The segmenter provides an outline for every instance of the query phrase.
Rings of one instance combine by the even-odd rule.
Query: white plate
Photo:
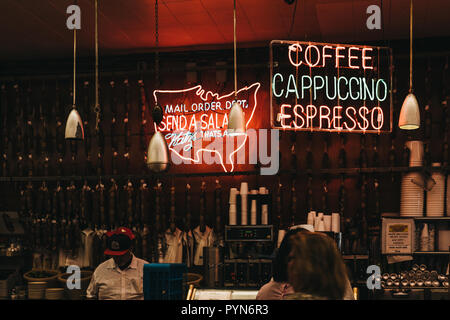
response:
[[[407,199],[405,198],[411,199],[411,198],[420,200],[424,200],[424,196],[416,194],[410,194],[406,193],[401,195],[401,199],[403,198]]]
[[[406,210],[402,212],[401,211],[401,215],[409,215],[422,216],[423,214],[421,212],[412,210]]]
[[[402,195],[401,199],[410,200],[415,200],[413,199],[420,201],[424,201],[424,198],[423,197],[419,197],[411,195]]]

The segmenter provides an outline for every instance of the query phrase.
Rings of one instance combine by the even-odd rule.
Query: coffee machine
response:
[[[240,226],[225,226],[225,233],[224,268],[224,287],[235,287],[258,288],[269,281],[272,274],[272,261],[273,253],[275,248],[273,238],[273,225],[258,225],[244,226]]]

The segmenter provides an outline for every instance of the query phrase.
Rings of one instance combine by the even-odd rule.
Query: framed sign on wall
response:
[[[273,40],[270,44],[270,82],[271,124],[272,128],[287,130],[370,133],[386,133],[392,131],[392,53],[390,48],[380,47],[293,41]]]

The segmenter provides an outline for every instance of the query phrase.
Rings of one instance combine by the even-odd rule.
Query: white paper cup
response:
[[[405,143],[406,147],[410,150],[410,158],[409,160],[410,166],[421,166],[423,162],[424,150],[423,146],[423,142],[418,140],[413,140],[415,141],[408,141]]]
[[[339,233],[340,231],[340,214],[338,213],[332,213],[331,230],[336,233]]]
[[[236,206],[236,204],[230,204],[229,213],[229,225],[236,225],[237,223]]]
[[[450,230],[440,230],[438,234],[439,242],[439,251],[446,251],[448,252],[450,245]]]
[[[278,233],[277,247],[278,249],[286,233],[286,231],[284,230],[279,230]]]
[[[241,196],[243,194],[248,194],[248,183],[246,182],[242,182],[240,188],[239,193],[240,191]]]
[[[255,199],[254,198],[251,202],[251,225],[256,225],[257,223],[257,200]],[[258,194],[258,190],[252,190],[251,193],[252,195],[256,195]]]
[[[230,191],[229,203],[232,204],[236,204],[236,197],[239,193],[237,189],[238,188],[231,188]]]
[[[318,226],[317,231],[320,232],[326,231],[325,228],[324,221],[322,220],[320,220],[318,224]],[[316,231],[316,228],[315,229]]]
[[[324,217],[323,218],[325,231],[331,231],[332,217],[331,215],[324,215]]]
[[[307,224],[312,225],[314,225],[315,220],[316,216],[316,212],[315,211],[311,211],[308,213],[307,220]]]

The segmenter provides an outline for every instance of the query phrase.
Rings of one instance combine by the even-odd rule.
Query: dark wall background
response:
[[[448,162],[448,147],[444,153],[445,142],[449,137],[448,123],[450,116],[447,106],[450,96],[450,73],[446,65],[449,56],[448,39],[428,39],[415,42],[416,55],[414,61],[414,87],[421,109],[422,127],[414,132],[402,132],[397,129],[399,110],[408,90],[409,78],[408,42],[386,43],[394,49],[394,130],[391,134],[365,135],[365,149],[368,168],[377,167],[376,172],[362,174],[356,169],[361,167],[361,134],[345,134],[346,169],[339,166],[339,152],[341,148],[341,135],[334,133],[300,133],[282,132],[280,145],[281,169],[279,176],[241,175],[237,173],[224,176],[220,167],[207,169],[190,166],[171,168],[169,174],[153,175],[145,167],[144,158],[146,147],[153,130],[150,112],[153,102],[151,93],[156,87],[153,70],[154,54],[113,57],[100,57],[100,102],[102,109],[101,127],[104,133],[104,153],[102,159],[97,157],[99,138],[95,133],[93,57],[79,58],[79,74],[77,82],[77,103],[82,119],[88,122],[85,127],[86,141],[72,145],[64,140],[65,121],[71,105],[71,61],[62,60],[9,62],[2,65],[0,77],[2,154],[6,154],[2,161],[2,179],[0,185],[0,210],[20,210],[20,193],[32,174],[34,190],[38,189],[44,179],[48,181],[49,189],[53,190],[58,180],[66,187],[73,178],[76,185],[81,186],[85,176],[90,176],[89,182],[92,187],[97,183],[98,175],[104,176],[105,186],[109,189],[109,179],[113,174],[121,187],[130,177],[137,189],[139,179],[144,177],[152,188],[158,178],[163,184],[163,196],[166,204],[172,182],[176,188],[176,214],[181,225],[185,213],[184,192],[187,182],[192,186],[192,201],[194,224],[198,223],[198,207],[201,182],[205,180],[207,191],[207,222],[214,224],[214,211],[213,195],[216,178],[223,186],[221,214],[226,216],[229,187],[239,187],[241,181],[248,181],[250,188],[265,186],[276,194],[278,182],[282,183],[280,223],[274,196],[273,224],[303,223],[310,208],[327,213],[339,212],[339,189],[343,178],[346,194],[343,213],[345,217],[356,217],[355,224],[360,222],[361,207],[365,207],[370,224],[377,226],[380,212],[399,212],[401,173],[390,173],[389,166],[405,167],[403,144],[408,139],[425,139],[430,148],[428,162]],[[198,69],[198,83],[209,83],[211,90],[233,90],[232,55],[231,51],[174,52],[161,54],[160,88],[187,88],[185,62],[196,62]],[[262,83],[260,97],[263,103],[258,120],[262,128],[269,128],[269,48],[243,49],[238,52],[238,87],[257,81]],[[130,154],[129,167],[124,156],[126,150],[123,119],[127,100],[129,102]],[[144,80],[148,111],[143,115],[148,121],[145,130],[141,128],[141,99],[138,80]],[[227,81],[223,84],[215,84],[216,61],[227,61]],[[112,170],[113,153],[111,147],[111,138],[118,138],[117,173]],[[323,171],[322,162],[327,138],[331,171]],[[424,130],[426,120],[425,105],[430,105],[431,135]],[[118,123],[114,130],[111,125],[111,105],[116,105]],[[292,185],[297,199],[296,211],[292,212]],[[312,177],[312,198],[308,194],[308,175]],[[361,195],[361,187],[367,181],[367,198]],[[312,153],[312,168],[308,168],[308,150]],[[23,173],[19,172],[19,155],[23,158]],[[393,144],[396,161],[390,160],[390,151]],[[86,165],[88,152],[92,161],[92,170]],[[379,196],[374,189],[375,179],[379,180]],[[126,89],[125,80],[129,83],[129,99],[125,98]],[[379,165],[374,164],[375,148],[378,153]],[[327,179],[328,193],[323,192],[324,180]],[[291,151],[295,143],[295,164]],[[149,219],[153,221],[153,210],[149,211]],[[17,141],[21,131],[23,142]],[[58,166],[58,158],[62,158],[62,166]],[[258,169],[245,167],[246,172]],[[169,217],[169,206],[164,209]],[[111,80],[115,83],[114,90],[110,84]],[[45,156],[49,158],[47,170]]]

